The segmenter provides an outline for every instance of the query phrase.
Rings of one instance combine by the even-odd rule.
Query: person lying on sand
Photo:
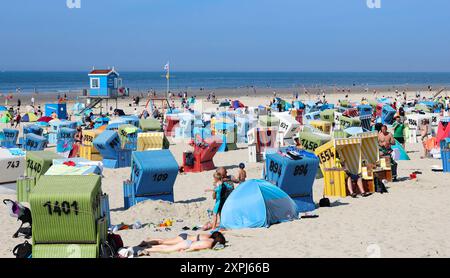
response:
[[[175,238],[165,240],[161,239],[156,239],[142,242],[138,247],[149,247],[145,249],[138,252],[138,256],[147,256],[151,253],[166,253],[180,251],[196,251],[209,249],[213,249],[219,244],[224,247],[226,242],[225,238],[221,232],[214,232],[209,235],[204,235],[190,236],[184,232]]]

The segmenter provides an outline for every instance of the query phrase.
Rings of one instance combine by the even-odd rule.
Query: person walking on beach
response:
[[[20,109],[21,103],[21,101],[19,97],[17,101],[17,105]]]
[[[424,148],[424,155],[420,157],[422,159],[426,158],[428,155],[428,151],[426,147],[426,142],[431,136],[431,129],[430,124],[428,119],[424,119],[421,126],[420,131],[421,136],[422,140],[423,150]]]
[[[35,105],[35,99],[33,95],[31,98],[31,104],[33,107],[34,109]]]
[[[15,118],[15,123],[16,121],[15,128],[16,128],[20,125],[21,121],[21,117],[20,112],[18,109],[17,114]]]

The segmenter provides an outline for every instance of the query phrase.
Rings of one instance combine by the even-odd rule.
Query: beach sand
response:
[[[440,165],[442,161],[431,159],[420,159],[422,148],[420,144],[405,144],[412,161],[399,161],[398,174],[401,181],[389,184],[389,194],[375,194],[366,198],[331,198],[332,208],[317,208],[318,218],[302,219],[265,228],[227,231],[225,235],[229,246],[219,251],[182,252],[167,254],[152,254],[152,257],[202,258],[219,257],[233,258],[250,257],[256,258],[279,257],[444,257],[450,256],[450,241],[448,237],[450,230],[450,211],[448,207],[450,200],[450,175],[431,171],[431,165]],[[212,171],[195,174],[178,175],[174,189],[175,203],[156,201],[143,202],[127,210],[123,209],[122,182],[130,177],[130,169],[105,169],[102,190],[110,195],[111,216],[113,224],[125,223],[132,224],[137,220],[143,223],[152,222],[156,224],[166,218],[172,218],[181,222],[175,222],[171,230],[158,232],[153,228],[119,231],[126,246],[136,245],[148,237],[157,238],[171,237],[183,232],[182,227],[186,226],[191,227],[204,224],[208,219],[207,210],[213,207],[212,193],[204,193],[205,189],[211,187]],[[214,159],[216,166],[228,166],[230,174],[236,175],[239,162],[246,162],[248,178],[261,178],[262,163],[247,163],[248,152],[245,144],[239,144],[239,150],[217,154]],[[25,239],[13,239],[12,235],[19,226],[19,222],[9,216],[5,206],[0,205],[0,221],[2,225],[0,232],[0,257],[12,257],[12,249]],[[272,96],[269,92],[265,95],[242,97],[239,99],[247,105],[268,104]],[[180,165],[183,152],[190,147],[186,144],[178,143],[169,147]],[[317,179],[314,184],[314,201],[318,204],[323,192],[323,179]],[[15,195],[0,186],[0,199],[15,199]],[[343,98],[342,94],[326,95],[331,104]],[[351,93],[350,100],[360,100],[365,95],[371,100],[372,94],[355,94]],[[126,107],[125,111],[132,112],[133,108],[128,107],[129,100],[120,100],[120,108]],[[417,180],[409,180],[409,174],[416,170],[422,171]],[[212,107],[208,102],[204,108]],[[187,231],[193,234],[199,232]]]

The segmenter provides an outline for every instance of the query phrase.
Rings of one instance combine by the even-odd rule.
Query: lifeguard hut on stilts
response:
[[[79,113],[82,114],[89,109],[93,109],[100,105],[100,113],[103,113],[103,101],[107,102],[106,103],[106,111],[108,111],[109,101],[115,101],[116,110],[118,105],[117,101],[119,94],[123,94],[125,91],[122,85],[122,80],[119,76],[119,74],[114,67],[111,69],[93,69],[88,75],[90,79],[90,89],[88,94],[84,96],[87,100],[87,106]]]

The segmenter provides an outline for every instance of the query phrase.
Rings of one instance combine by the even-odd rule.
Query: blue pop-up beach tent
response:
[[[291,221],[298,218],[297,207],[295,203],[284,191],[267,181],[261,180],[248,180],[237,187],[228,197],[223,207],[221,214],[221,227],[228,229],[238,229],[249,228],[268,227],[273,224],[282,222]]]

